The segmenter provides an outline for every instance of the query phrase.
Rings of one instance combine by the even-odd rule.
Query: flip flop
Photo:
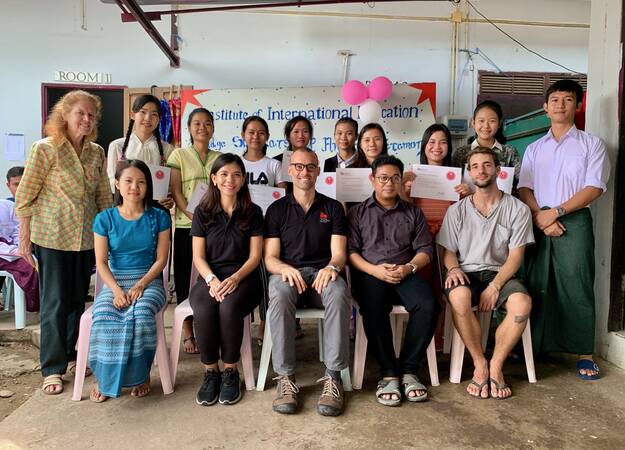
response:
[[[382,378],[378,383],[376,393],[376,398],[378,402],[386,406],[390,406],[392,407],[399,406],[401,402],[401,393],[399,387],[399,379],[393,379],[387,380]],[[385,399],[380,396],[385,395],[386,394],[394,394],[399,397],[396,399]]]
[[[577,361],[576,366],[577,373],[579,378],[583,380],[596,380],[600,379],[600,370],[597,364],[593,360],[585,359],[581,359]],[[595,375],[587,375],[580,372],[582,370],[593,370],[597,372]]]
[[[487,390],[487,397],[482,397],[481,394],[484,386],[488,386],[489,380],[484,381],[483,383],[479,383],[476,381],[472,379],[469,384],[469,385],[473,385],[477,387],[479,390],[478,395],[474,395],[470,393],[467,390],[467,392],[471,397],[476,398],[481,400],[488,399],[490,396],[490,389]]]
[[[198,354],[200,353],[198,349],[198,351],[187,351],[184,345],[187,341],[192,341],[196,348],[197,348],[197,344],[196,340],[194,336],[190,336],[190,337],[183,339],[183,351],[187,354]]]
[[[509,386],[504,382],[498,383],[495,379],[491,378],[490,377],[489,382],[495,385],[495,389],[498,391],[505,389],[509,389]],[[512,397],[512,392],[511,390],[511,395],[507,397],[496,397],[492,395],[492,391],[489,396],[497,400],[504,400],[508,399]]]
[[[90,400],[96,403],[102,403],[104,402],[109,398],[100,393],[100,392],[96,383],[94,383],[90,391]]]
[[[43,393],[49,395],[57,395],[63,392],[63,381],[60,374],[54,374],[45,377],[43,382],[42,389]],[[61,386],[60,390],[56,391],[47,391],[46,388],[50,386]]]
[[[76,365],[77,365],[76,361],[70,361],[69,363],[68,361],[67,371],[70,375],[75,377],[76,373]],[[85,377],[88,377],[92,375],[92,370],[88,367],[86,367],[85,372]]]
[[[412,374],[404,374],[402,380],[402,384],[405,398],[411,402],[421,402],[426,400],[428,395],[426,386],[422,384],[416,376]],[[408,394],[413,391],[426,391],[420,395],[416,395],[412,397]]]

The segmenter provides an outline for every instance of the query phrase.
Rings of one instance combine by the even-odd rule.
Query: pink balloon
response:
[[[393,87],[392,81],[382,75],[373,79],[370,83],[368,87],[368,96],[372,99],[378,101],[382,101],[390,97],[392,93]]]
[[[366,86],[361,82],[357,80],[348,80],[343,86],[341,90],[341,94],[344,101],[348,104],[353,105],[357,105],[363,102],[367,99],[368,95]]]

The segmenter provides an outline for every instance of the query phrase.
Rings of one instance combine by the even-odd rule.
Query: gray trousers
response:
[[[272,352],[273,369],[279,375],[294,375],[296,363],[295,350],[295,342],[296,330],[295,317],[297,306],[302,306],[305,300],[309,300],[312,306],[325,309],[324,330],[324,355],[326,367],[334,371],[339,371],[347,367],[349,363],[349,323],[351,312],[350,298],[345,281],[340,277],[328,284],[320,295],[311,286],[319,270],[311,267],[305,267],[298,270],[309,288],[300,296],[295,287],[291,287],[288,282],[282,281],[281,275],[271,275],[269,282],[269,302],[267,314],[273,343]]]

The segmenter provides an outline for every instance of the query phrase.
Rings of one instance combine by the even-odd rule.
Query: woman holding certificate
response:
[[[241,397],[240,380],[237,368],[244,329],[244,318],[252,312],[259,300],[260,282],[257,271],[262,255],[263,233],[263,220],[261,208],[252,202],[245,178],[244,164],[238,156],[228,153],[218,157],[212,166],[208,191],[197,208],[193,218],[191,232],[193,243],[193,261],[200,275],[191,290],[189,299],[196,319],[197,340],[205,370],[204,380],[196,396],[196,403],[206,406],[217,403],[229,405],[238,402]],[[221,355],[225,370],[220,373],[218,364]]]
[[[221,153],[209,149],[209,143],[214,133],[214,122],[212,113],[204,108],[196,108],[190,114],[187,123],[192,143],[189,147],[175,149],[167,160],[167,166],[171,168],[171,189],[176,206],[174,240],[173,244],[174,250],[173,261],[175,289],[178,304],[182,302],[188,298],[192,259],[192,242],[190,234],[193,213],[186,210],[196,188],[202,183],[208,185],[210,172],[213,163]],[[185,320],[183,328],[184,337],[183,346],[186,353],[198,353],[198,349],[193,332],[193,321],[192,317]]]

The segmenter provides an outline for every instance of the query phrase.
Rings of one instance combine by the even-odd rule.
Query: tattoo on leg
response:
[[[514,318],[514,322],[517,323],[523,323],[527,321],[529,317],[529,315],[515,315]]]

